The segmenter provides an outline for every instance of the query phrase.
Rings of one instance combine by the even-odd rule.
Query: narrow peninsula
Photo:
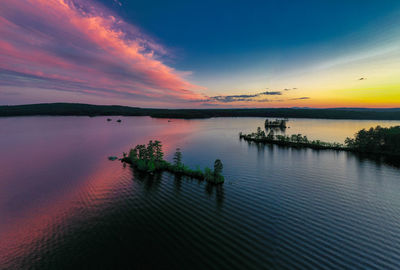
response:
[[[272,144],[293,147],[303,147],[315,149],[326,149],[347,151],[372,154],[378,154],[400,156],[400,126],[396,126],[385,128],[377,125],[374,129],[372,126],[369,130],[363,129],[357,132],[353,138],[346,138],[345,144],[324,142],[319,140],[311,140],[301,134],[294,134],[290,136],[284,135],[275,135],[272,129],[267,135],[259,126],[256,133],[246,134],[239,133],[239,137],[249,142]]]

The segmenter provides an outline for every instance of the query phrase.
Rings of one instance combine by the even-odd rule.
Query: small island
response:
[[[173,159],[175,163],[172,164],[163,159],[164,155],[161,142],[156,140],[152,142],[152,140],[148,142],[147,146],[143,144],[137,145],[127,153],[123,153],[123,157],[121,161],[132,165],[136,169],[140,171],[150,173],[166,171],[178,175],[186,176],[209,182],[215,184],[220,184],[224,182],[224,178],[222,174],[223,165],[220,159],[216,159],[214,163],[214,170],[207,167],[202,171],[198,166],[196,170],[191,169],[182,163],[182,154],[179,148],[177,148]]]
[[[294,134],[290,136],[284,135],[275,135],[273,129],[267,135],[259,126],[256,133],[246,134],[239,133],[240,138],[250,142],[273,144],[292,147],[303,147],[317,149],[324,149],[339,150],[375,154],[380,154],[400,156],[400,126],[396,126],[385,128],[378,126],[377,127],[368,129],[369,130],[363,129],[357,132],[354,138],[346,138],[345,144],[324,142],[319,140],[311,140],[301,134]]]
[[[269,121],[267,118],[265,121],[265,127],[266,129],[271,128],[277,128],[284,129],[288,126],[286,124],[288,120],[284,119],[276,119],[273,121]]]

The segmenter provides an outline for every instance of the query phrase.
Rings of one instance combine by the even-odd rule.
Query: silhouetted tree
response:
[[[174,156],[173,161],[174,159],[174,165],[178,167],[179,167],[183,164],[181,163],[182,161],[182,153],[180,152],[180,148],[177,148],[175,153]]]
[[[350,138],[346,138],[345,143],[348,147],[356,149],[363,152],[372,152],[377,153],[382,152],[393,153],[397,154],[400,153],[400,126],[395,126],[388,128],[382,128],[381,126],[377,126],[374,128],[370,128],[369,130],[363,129],[357,132],[354,139]]]
[[[220,159],[216,159],[214,163],[214,174],[219,175],[221,174],[223,169],[223,165]]]
[[[256,135],[254,135],[256,139],[260,139],[265,137],[265,132],[260,128],[262,127],[258,127],[257,129],[257,133],[254,134]]]
[[[147,155],[147,159],[150,160],[150,161],[155,159],[155,151],[154,144],[152,140],[151,139],[148,143],[146,151]]]
[[[267,139],[272,140],[274,139],[274,131],[271,129],[267,136]]]
[[[146,160],[147,158],[147,150],[145,145],[138,145],[136,146],[138,153],[138,158],[141,160]]]
[[[156,161],[162,161],[163,159],[164,153],[163,155],[162,149],[162,145],[160,141],[157,140],[154,142],[155,156]]]

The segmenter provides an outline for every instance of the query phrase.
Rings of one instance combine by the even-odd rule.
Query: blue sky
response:
[[[0,96],[5,104],[35,102],[68,101],[109,104],[114,103],[151,107],[186,107],[201,106],[269,107],[304,106],[319,107],[342,106],[362,106],[387,107],[400,105],[399,85],[400,79],[400,1],[354,1],[270,1],[172,1],[84,0],[19,1],[5,0],[0,5],[0,29],[3,46],[0,55],[4,63],[0,66]],[[266,91],[281,91],[281,95],[258,95]],[[234,96],[255,95],[255,98],[237,100]],[[40,59],[50,59],[46,67]],[[99,76],[105,80],[101,85],[98,81]],[[60,14],[58,18],[53,14],[56,10]]]
[[[103,0],[103,2],[127,20],[144,29],[172,51],[174,58],[166,60],[179,69],[192,71],[191,81],[206,86],[210,94],[226,93],[230,88],[235,93],[251,91],[265,87],[274,87],[275,80],[285,80],[285,74],[301,73],[302,70],[321,64],[365,50],[378,50],[385,45],[385,40],[392,42],[399,29],[400,1],[317,1],[313,0],[301,1],[270,1],[120,1],[121,5],[112,0]],[[363,76],[362,69],[359,76]]]
[[[256,64],[259,57],[269,57],[273,58],[277,56],[289,61],[291,57],[299,57],[295,53],[308,53],[313,57],[315,50],[323,51],[329,48],[329,54],[335,54],[336,50],[340,51],[349,47],[362,46],[362,42],[368,42],[370,38],[378,35],[396,21],[400,7],[400,1],[287,1],[150,1],[129,1],[119,0],[121,7],[113,0],[102,0],[102,2],[114,10],[126,20],[140,27],[153,36],[158,38],[160,42],[175,52],[177,58],[174,65],[179,68],[195,70],[204,73],[218,71],[222,68],[231,69],[233,65],[237,66],[241,64]]]

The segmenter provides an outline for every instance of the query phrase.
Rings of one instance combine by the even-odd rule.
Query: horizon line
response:
[[[140,107],[132,105],[107,104],[95,104],[75,102],[44,102],[40,103],[16,104],[4,104],[0,105],[0,107],[23,106],[39,105],[58,104],[74,104],[79,105],[102,106],[114,106],[134,108],[145,109],[153,109],[176,110],[211,110],[209,109],[217,110],[237,110],[258,109],[362,109],[379,110],[383,110],[400,109],[400,107],[306,107],[308,106],[302,107],[296,107],[298,106],[290,107],[243,107],[221,108],[214,107],[212,108],[176,108],[154,107]]]

